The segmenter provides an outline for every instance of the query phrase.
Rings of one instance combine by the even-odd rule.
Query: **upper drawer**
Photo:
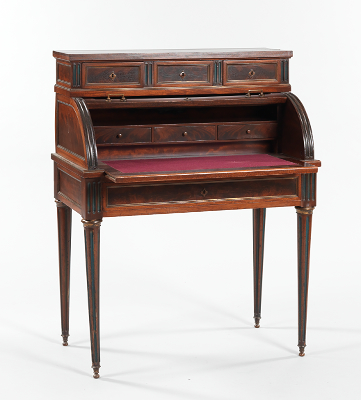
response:
[[[268,139],[275,138],[277,134],[277,123],[273,122],[269,122],[265,123],[255,123],[233,124],[218,125],[218,140],[227,140]]]
[[[178,61],[174,62],[154,62],[154,71],[155,77],[154,82],[154,86],[203,86],[212,85],[213,70],[214,66],[213,62],[201,61],[193,61],[181,62]]]
[[[128,126],[130,127],[116,126],[95,126],[94,129],[95,130],[96,142],[98,144],[111,144],[136,143],[136,142],[141,143],[151,142],[151,127]]]
[[[144,80],[144,63],[140,62],[131,62],[127,63],[83,63],[83,87],[93,88],[116,87],[142,87]]]
[[[268,83],[280,83],[280,63],[277,61],[228,61],[224,61],[224,85],[238,85]]]
[[[216,140],[216,125],[165,125],[163,126],[159,126],[154,128],[154,142],[176,142],[191,141],[195,141]]]

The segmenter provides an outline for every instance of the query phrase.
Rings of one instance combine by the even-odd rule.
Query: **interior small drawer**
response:
[[[154,142],[172,142],[195,141],[216,140],[216,125],[184,125],[178,126],[165,125],[161,126],[154,127]]]
[[[154,65],[155,79],[154,86],[195,86],[212,85],[213,67],[213,63],[209,62],[190,61],[188,62],[156,62]]]
[[[218,125],[218,140],[237,140],[260,139],[269,139],[277,137],[277,122],[268,122],[266,123],[256,123],[234,124],[230,124]]]
[[[112,144],[135,143],[142,143],[151,142],[151,127],[133,127],[105,126],[94,126],[96,141],[97,144]]]
[[[224,84],[227,85],[243,84],[262,83],[273,83],[280,82],[280,65],[278,61],[270,62],[257,62],[225,61],[224,64],[225,75]]]
[[[143,86],[144,78],[144,63],[140,62],[131,62],[127,63],[83,63],[83,87],[93,87],[91,88],[108,86],[109,87],[139,87]]]

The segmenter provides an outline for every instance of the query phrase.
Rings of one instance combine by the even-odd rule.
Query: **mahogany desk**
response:
[[[293,52],[267,49],[170,50],[101,52],[97,51],[53,52],[56,62],[56,153],[52,154],[55,171],[55,197],[57,206],[60,274],[62,336],[64,346],[68,345],[69,325],[69,291],[71,224],[71,209],[81,214],[84,227],[93,378],[99,378],[100,358],[99,319],[99,235],[102,217],[253,208],[254,304],[255,328],[260,327],[265,215],[267,207],[296,206],[298,222],[298,337],[299,355],[303,357],[305,347],[308,280],[312,213],[316,203],[316,174],[321,163],[314,159],[313,137],[306,111],[298,98],[290,92],[289,75],[289,60]]]

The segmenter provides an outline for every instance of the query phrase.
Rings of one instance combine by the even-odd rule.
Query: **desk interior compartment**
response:
[[[219,141],[248,141],[248,149],[251,141],[273,141],[277,138],[278,126],[278,104],[261,104],[256,106],[244,105],[231,105],[222,107],[205,105],[201,106],[167,107],[136,108],[136,103],[133,108],[124,102],[123,109],[121,104],[117,108],[109,106],[105,103],[103,108],[89,109],[94,127],[95,138],[98,148],[111,145],[117,147],[120,153],[119,146],[126,146],[144,144],[151,146],[169,143],[178,143],[182,145],[189,142],[199,143],[204,142],[214,143],[215,147]],[[193,147],[196,152],[197,147]]]

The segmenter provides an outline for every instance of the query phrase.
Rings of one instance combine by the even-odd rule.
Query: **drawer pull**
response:
[[[260,98],[261,97],[265,97],[264,92],[263,94],[263,90],[259,91],[260,90],[248,90],[248,94],[247,92],[246,97],[251,97],[251,93],[258,94]]]
[[[120,132],[118,135],[117,133],[117,138],[121,138],[122,136],[122,134]]]
[[[188,132],[184,132],[183,131],[182,136],[184,136],[184,137],[188,135]]]
[[[204,198],[208,193],[208,192],[205,188],[201,191],[201,194]]]
[[[245,132],[248,134],[252,133],[251,132],[251,130],[249,129]]]
[[[249,72],[249,77],[252,78],[254,77],[255,73],[255,72],[252,68]]]
[[[185,73],[183,70],[180,74],[179,74],[181,78],[184,78],[186,74]]]
[[[125,94],[121,94],[118,96],[122,96],[120,97],[120,101],[125,101],[123,102],[127,101],[124,95]],[[108,96],[106,100],[107,102],[111,102],[112,98],[111,100],[110,95],[109,93]]]
[[[113,71],[109,76],[114,82],[115,76],[116,78],[116,75]]]

